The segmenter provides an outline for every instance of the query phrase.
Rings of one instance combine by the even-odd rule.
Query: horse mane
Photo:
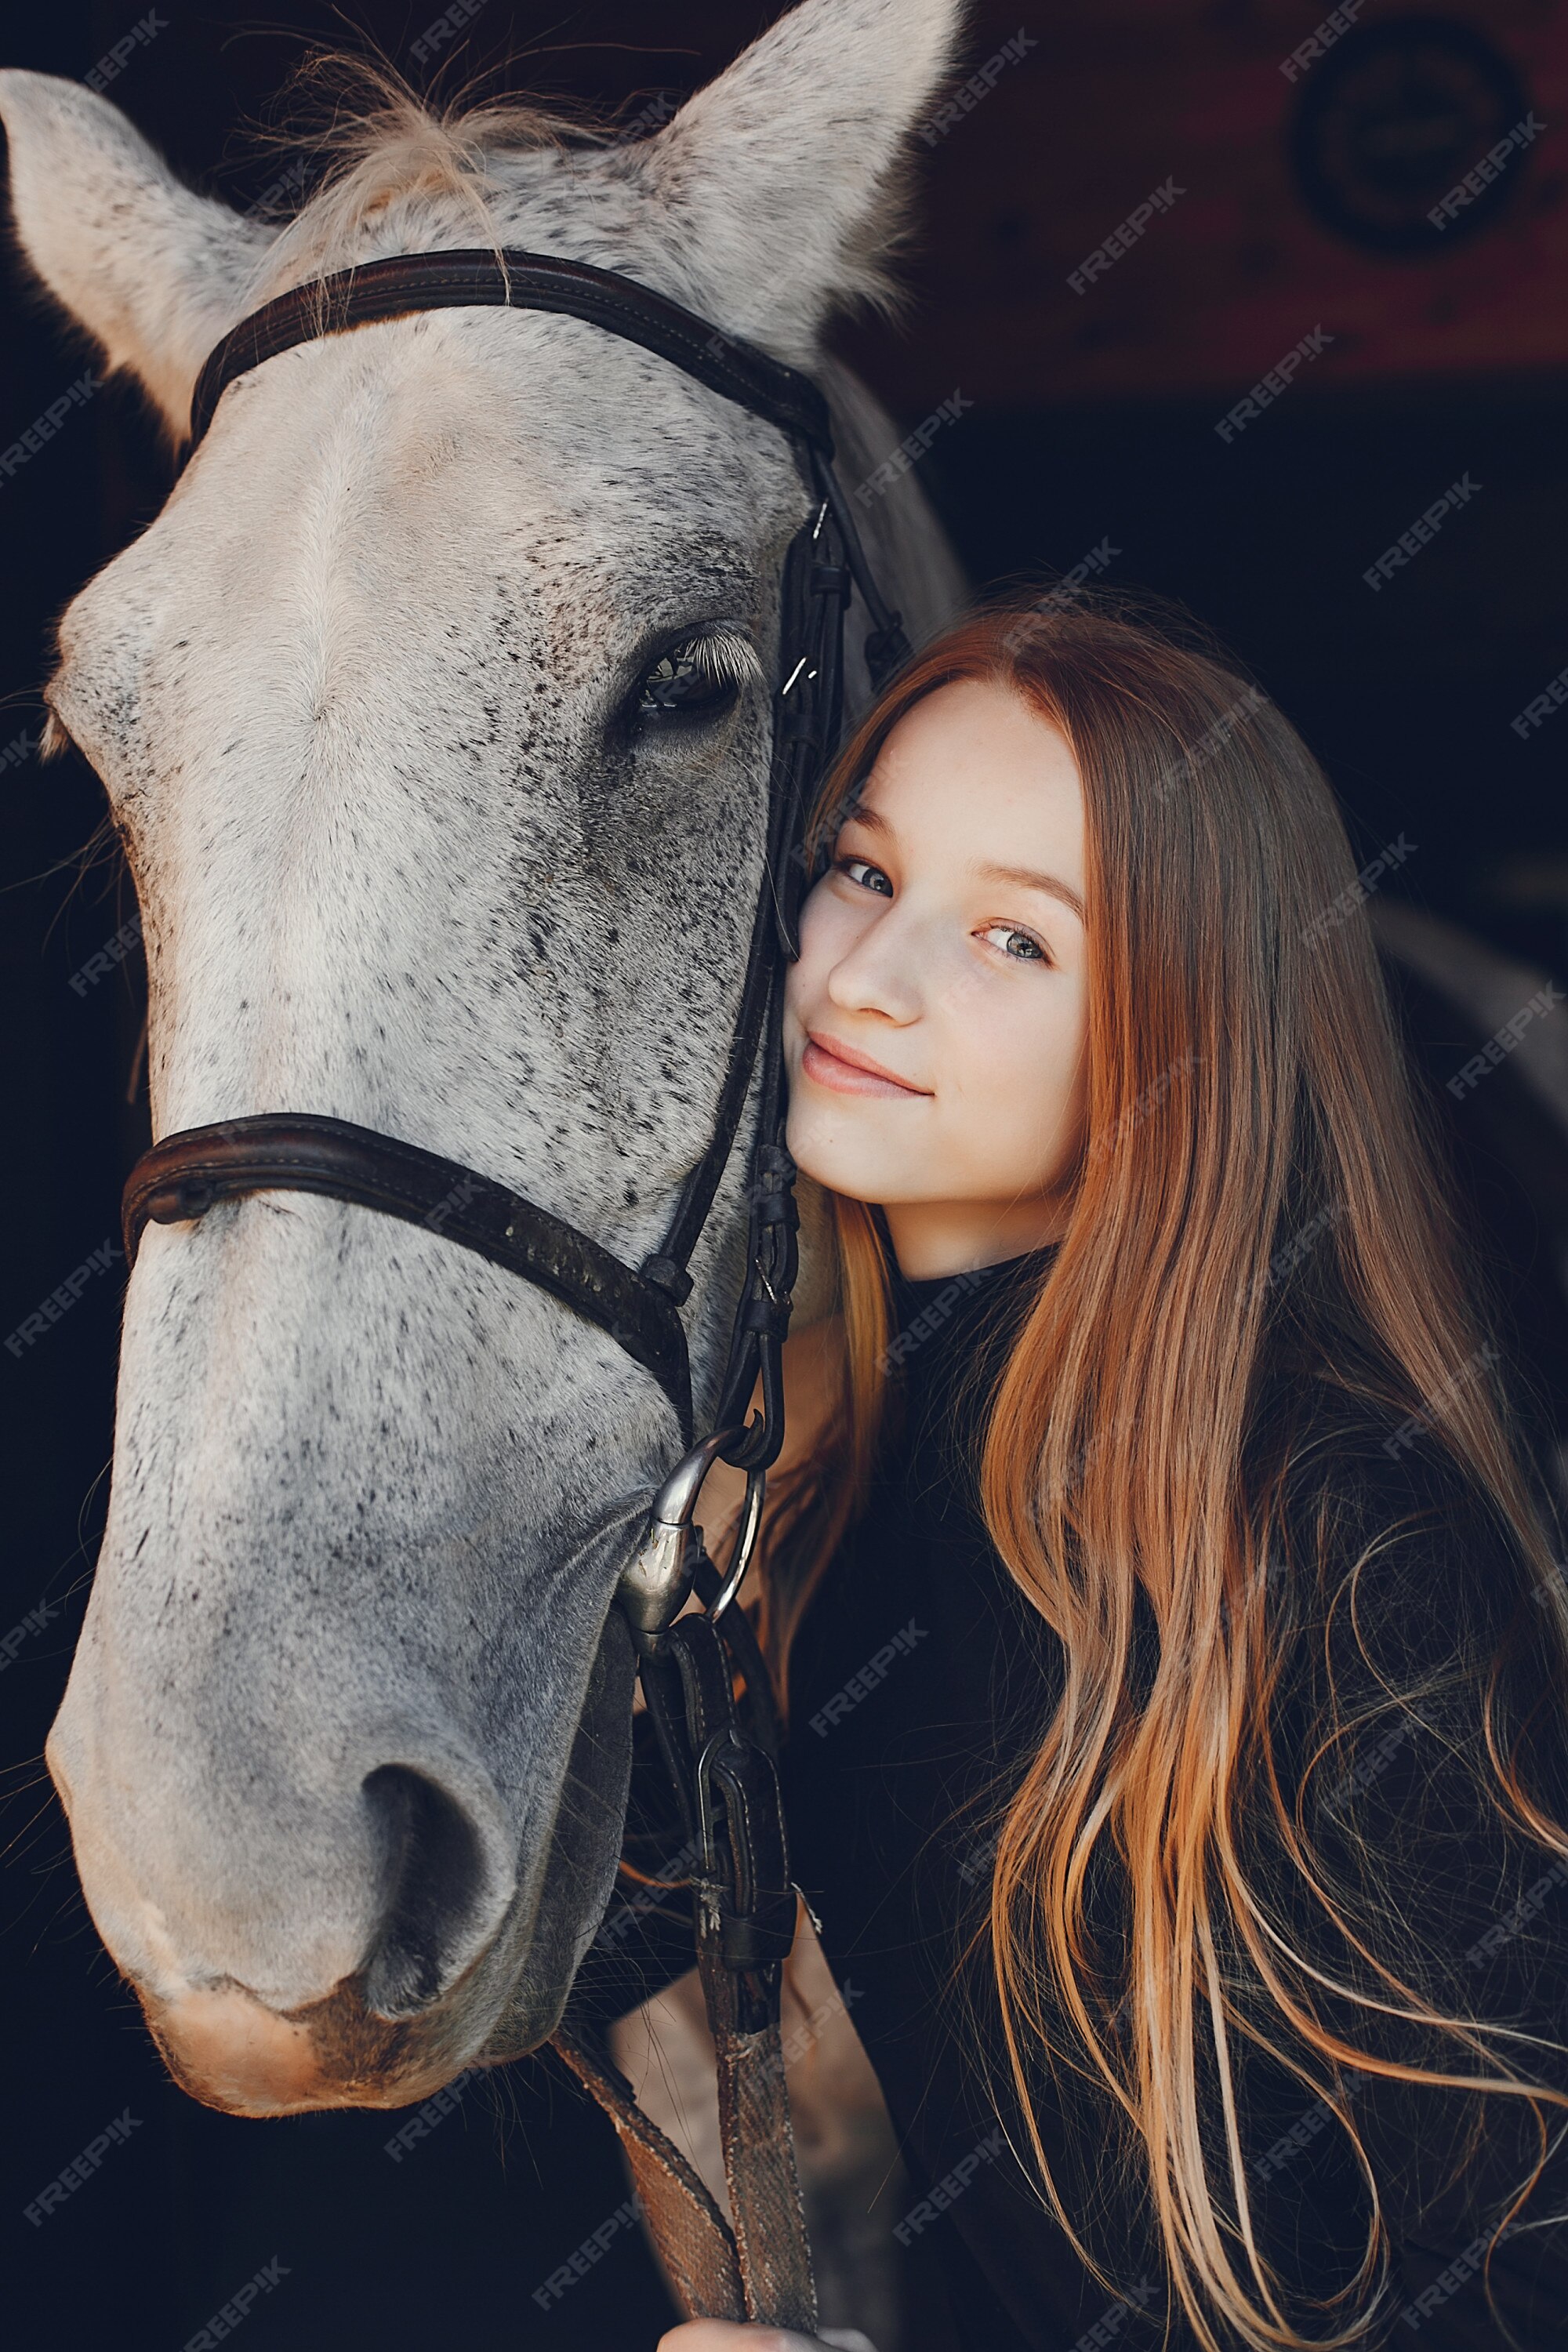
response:
[[[258,303],[307,280],[349,267],[377,250],[425,251],[445,245],[457,229],[494,248],[506,242],[498,225],[499,208],[533,173],[538,159],[573,147],[598,149],[626,143],[672,109],[646,103],[629,123],[584,105],[549,106],[526,96],[475,97],[468,88],[447,100],[417,90],[390,61],[350,52],[321,51],[306,59],[281,93],[284,128],[266,134],[266,144],[285,160],[269,194],[274,198],[308,184],[310,189],[260,256],[250,295]],[[255,211],[263,217],[272,208],[266,196]]]

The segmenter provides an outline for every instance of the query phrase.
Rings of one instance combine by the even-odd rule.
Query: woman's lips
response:
[[[908,1097],[925,1097],[928,1091],[903,1082],[879,1065],[827,1035],[810,1034],[802,1057],[802,1072],[819,1085],[845,1094]]]

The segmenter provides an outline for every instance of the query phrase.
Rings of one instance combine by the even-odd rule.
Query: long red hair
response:
[[[1568,1697],[1568,1617],[1530,1479],[1515,1453],[1489,1348],[1457,1278],[1454,1222],[1405,1074],[1342,822],[1324,777],[1280,710],[1205,649],[1086,598],[994,601],[933,642],[893,681],[847,741],[813,814],[811,843],[826,843],[897,720],[922,696],[958,678],[1002,682],[1064,733],[1079,765],[1087,815],[1088,1127],[1065,1236],[991,1396],[980,1474],[984,1517],[1002,1562],[1066,1653],[1062,1698],[1000,1822],[985,1937],[1007,2061],[1044,2194],[1087,2260],[1115,2288],[1054,2183],[1036,2112],[1041,2066],[1089,2078],[1129,2137],[1178,2305],[1205,2347],[1351,2345],[1373,2321],[1387,2231],[1343,2083],[1357,2069],[1529,2101],[1543,2147],[1546,2109],[1568,2101],[1528,2074],[1480,2021],[1435,2000],[1420,1952],[1347,1913],[1277,1771],[1271,1700],[1279,1679],[1282,1454],[1258,1463],[1254,1414],[1268,1352],[1285,1335],[1307,1372],[1439,1446],[1511,1539],[1531,1638],[1561,1699]],[[1329,2103],[1372,2195],[1365,2260],[1320,2333],[1305,2334],[1258,2240],[1236,2109],[1236,2052],[1259,2042]],[[824,1448],[781,1496],[766,1549],[763,1627],[782,1683],[794,1625],[867,1490],[888,1405],[889,1249],[875,1207],[830,1195],[842,1315],[841,1400]],[[1420,2064],[1373,2054],[1323,1997],[1321,1970],[1282,1931],[1276,1887],[1260,1882],[1250,1823],[1261,1807],[1289,1870],[1358,1957],[1348,2003],[1432,2031],[1452,2055]],[[1568,1835],[1531,1791],[1491,1688],[1477,1774],[1519,1834],[1563,1858]],[[1125,1885],[1126,1937],[1110,1974],[1089,1926],[1086,1889],[1109,1855]],[[1138,1667],[1138,1620],[1156,1633],[1152,1669]],[[1306,1590],[1314,1566],[1295,1559],[1286,1583]]]

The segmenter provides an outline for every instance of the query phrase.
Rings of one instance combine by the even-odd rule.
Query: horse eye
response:
[[[637,719],[657,721],[672,718],[713,716],[732,704],[739,688],[728,667],[721,667],[721,649],[711,637],[693,636],[668,648],[644,675],[639,686],[636,709]]]

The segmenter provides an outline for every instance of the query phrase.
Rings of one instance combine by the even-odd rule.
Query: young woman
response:
[[[814,824],[827,866],[808,898],[787,1006],[791,1151],[826,1193],[837,1255],[838,1312],[790,1342],[794,1436],[769,1526],[763,1623],[789,1704],[784,1788],[795,1867],[885,2092],[918,2194],[898,2222],[931,2344],[978,2352],[1416,2343],[1426,2352],[1568,2344],[1568,1606],[1499,1387],[1499,1353],[1460,1292],[1458,1248],[1405,1080],[1342,824],[1324,779],[1280,712],[1207,655],[1100,608],[987,608],[910,664],[847,745]],[[665,2337],[665,2352],[772,2352],[776,2332],[698,2322]]]

